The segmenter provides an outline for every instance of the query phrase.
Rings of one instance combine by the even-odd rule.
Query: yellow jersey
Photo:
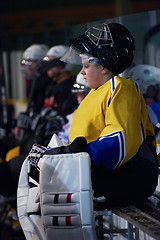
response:
[[[126,79],[118,76],[115,76],[97,89],[92,89],[82,102],[75,113],[71,126],[70,135],[70,144],[77,136],[82,136],[86,138],[87,142],[87,150],[93,162],[97,165],[106,165],[108,168],[113,169],[130,160],[137,152],[144,139],[146,138],[155,143],[155,136],[153,126],[148,117],[148,111],[142,94],[131,78]]]

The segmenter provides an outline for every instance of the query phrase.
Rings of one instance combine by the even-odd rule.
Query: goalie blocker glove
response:
[[[83,137],[77,137],[70,145],[66,146],[64,146],[53,148],[41,146],[37,144],[34,144],[31,149],[31,150],[28,155],[27,158],[31,165],[35,167],[39,170],[38,167],[38,163],[40,159],[43,155],[51,155],[64,154],[71,153],[86,152],[87,144],[87,142],[85,138]]]

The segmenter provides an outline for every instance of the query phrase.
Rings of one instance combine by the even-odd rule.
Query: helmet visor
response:
[[[98,62],[98,58],[96,58],[92,56],[84,54],[83,54],[78,50],[73,47],[73,44],[69,49],[60,59],[60,60],[64,62],[69,63],[76,65],[93,64],[97,63]]]
[[[37,60],[27,59],[22,59],[21,61],[21,65],[24,66],[30,66],[34,63],[38,61]]]

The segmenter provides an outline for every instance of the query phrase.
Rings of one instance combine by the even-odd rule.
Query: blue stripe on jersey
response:
[[[142,119],[141,121],[141,131],[142,143],[144,141],[145,135],[143,125]]]
[[[142,143],[144,140],[145,136],[143,124],[142,110],[141,96],[140,90],[138,85],[136,84],[137,89],[139,94],[140,102],[141,118],[141,133]]]
[[[99,138],[95,141],[88,144],[87,152],[88,152],[90,156],[92,161],[97,165],[106,165],[108,168],[113,169],[118,167],[121,163],[125,157],[126,153],[125,148],[125,141],[123,132],[117,131]]]
[[[107,104],[107,106],[108,108],[110,104],[113,97],[116,84],[116,78],[114,77],[110,80],[111,84],[111,96]]]

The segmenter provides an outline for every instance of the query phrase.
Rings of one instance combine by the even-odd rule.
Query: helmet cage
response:
[[[97,46],[104,46],[114,44],[114,43],[110,30],[108,26],[108,24],[102,24],[96,27],[91,27],[85,32],[86,36],[88,36],[89,39]]]

